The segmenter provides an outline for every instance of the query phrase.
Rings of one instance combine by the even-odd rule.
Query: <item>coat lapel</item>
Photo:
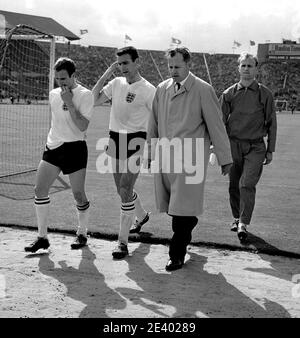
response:
[[[194,75],[190,72],[184,84],[180,88],[177,92],[175,92],[174,87],[175,86],[173,81],[171,80],[169,84],[168,82],[167,89],[169,92],[171,99],[171,100],[180,95],[184,93],[189,91],[193,85],[195,81]]]

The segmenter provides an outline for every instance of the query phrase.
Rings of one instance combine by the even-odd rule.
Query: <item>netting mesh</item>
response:
[[[48,105],[49,81],[50,67],[54,67],[50,63],[50,45],[49,36],[44,36],[39,32],[26,26],[18,26],[8,32],[0,41],[0,159],[0,194],[9,197],[32,198],[35,172],[40,161],[50,124],[50,117]]]

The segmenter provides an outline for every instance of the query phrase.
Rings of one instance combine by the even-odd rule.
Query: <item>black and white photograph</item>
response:
[[[79,1],[75,0],[1,0],[0,9],[0,319],[25,319],[19,323],[6,322],[16,330],[31,329],[38,324],[27,319],[73,319],[77,322],[63,322],[64,331],[97,333],[102,336],[149,335],[199,336],[205,323],[212,326],[211,332],[219,328],[204,318],[300,318],[300,4],[299,0],[226,0]],[[45,323],[51,332],[55,332],[55,325]]]

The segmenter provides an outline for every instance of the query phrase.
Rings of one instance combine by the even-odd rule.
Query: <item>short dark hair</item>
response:
[[[240,66],[241,61],[245,59],[250,58],[254,59],[256,68],[258,65],[258,61],[257,57],[252,54],[249,53],[245,51],[241,53],[238,59],[238,63]]]
[[[165,55],[168,59],[168,57],[173,57],[177,54],[181,54],[183,57],[184,62],[188,63],[191,59],[191,54],[188,48],[186,47],[174,47],[176,48],[171,48],[167,50]]]
[[[55,71],[67,70],[69,76],[71,77],[71,76],[74,72],[75,74],[76,68],[74,61],[72,59],[65,57],[60,57],[56,62],[54,66]]]
[[[134,61],[139,58],[139,56],[138,52],[136,48],[132,46],[125,46],[127,47],[120,48],[117,50],[116,55],[119,56],[126,55],[126,54],[130,55],[132,61]]]

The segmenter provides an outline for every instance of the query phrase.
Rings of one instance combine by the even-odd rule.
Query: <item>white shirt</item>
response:
[[[131,84],[127,82],[125,77],[117,77],[108,83],[103,89],[104,92],[107,97],[112,100],[112,104],[110,116],[109,129],[116,132],[123,132],[131,133],[141,131],[147,131],[148,120],[152,109],[152,103],[155,93],[155,88],[153,85],[143,78],[140,80]]]
[[[49,100],[52,118],[51,121],[51,127],[47,139],[47,146],[51,149],[57,148],[65,142],[72,142],[86,139],[86,131],[80,131],[73,121],[61,97],[61,88],[59,87],[49,92]],[[91,91],[77,83],[77,86],[72,90],[73,96],[72,100],[75,107],[84,117],[90,120],[93,112],[93,99]],[[63,109],[64,105],[66,109]]]

